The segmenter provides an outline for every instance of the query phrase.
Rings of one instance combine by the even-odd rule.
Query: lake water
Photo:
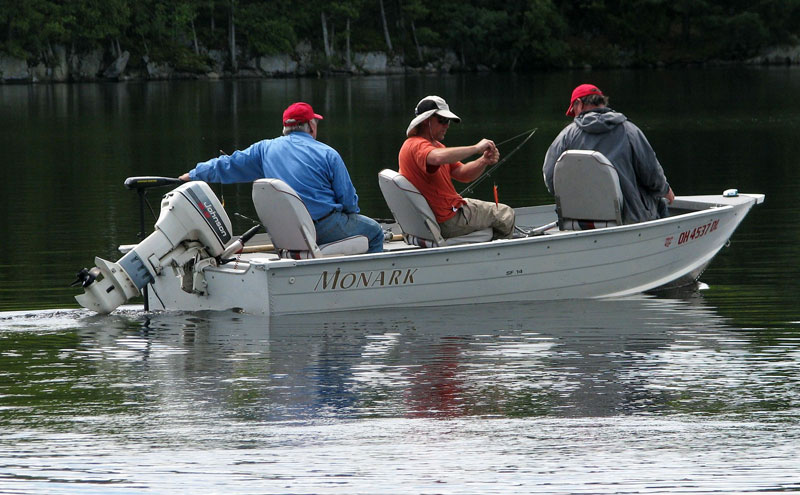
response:
[[[495,493],[735,493],[800,491],[800,316],[798,270],[800,159],[800,69],[725,68],[708,70],[580,72],[522,76],[483,75],[12,86],[0,86],[0,143],[4,152],[0,192],[7,203],[0,228],[0,493],[342,493],[452,494]],[[705,290],[602,301],[571,301],[265,318],[233,313],[146,314],[135,304],[102,318],[77,308],[69,282],[97,256],[118,259],[117,245],[134,242],[139,231],[137,195],[121,186],[126,176],[179,175],[200,161],[280,133],[279,116],[289,101],[306,100],[325,116],[318,137],[341,151],[360,195],[362,212],[378,218],[390,215],[377,187],[377,171],[396,166],[396,155],[418,99],[439,93],[464,120],[451,128],[444,143],[456,147],[488,136],[498,142],[535,127],[538,132],[494,176],[502,201],[515,206],[552,202],[540,178],[544,150],[568,120],[564,114],[572,87],[592,81],[612,97],[611,106],[625,113],[647,133],[677,194],[718,193],[728,188],[767,194],[765,203],[754,208],[702,277]],[[248,186],[214,186],[229,211],[254,216]],[[491,199],[491,179],[477,188],[472,197]],[[512,141],[499,148],[506,155],[515,148]],[[234,216],[237,232],[249,225]]]

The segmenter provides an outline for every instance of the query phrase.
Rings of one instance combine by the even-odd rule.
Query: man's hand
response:
[[[191,180],[190,177],[189,173],[185,173],[177,178],[182,181],[187,182]]]
[[[487,162],[487,166],[492,165],[498,162],[500,157],[499,151],[496,146],[492,142],[492,147],[484,151],[482,158]]]
[[[669,189],[666,195],[664,196],[668,203],[668,204],[672,204],[675,198],[674,192],[673,191],[671,187],[669,187]]]
[[[476,154],[485,154],[487,150],[492,150],[492,149],[496,150],[496,147],[493,141],[488,139],[482,139],[475,145],[476,149]]]
[[[482,165],[485,167],[496,163],[499,159],[499,152],[494,142],[488,139],[483,139],[475,145],[477,152],[481,154],[480,160]]]

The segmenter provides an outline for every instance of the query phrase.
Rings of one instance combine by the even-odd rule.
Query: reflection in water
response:
[[[788,333],[765,345],[757,333],[733,327],[698,297],[681,300],[641,297],[615,300],[493,305],[264,318],[232,313],[144,314],[132,306],[106,318],[75,311],[0,314],[0,483],[0,491],[69,493],[74,483],[102,485],[104,493],[142,488],[163,493],[204,490],[213,483],[226,493],[431,493],[508,492],[510,486],[531,493],[613,492],[718,491],[798,488],[792,447],[797,445],[798,400],[800,341]]]
[[[286,316],[267,318],[232,313],[158,314],[143,316],[132,308],[112,317],[87,316],[81,312],[62,312],[61,323],[78,329],[65,332],[42,331],[53,316],[8,317],[0,328],[6,341],[4,358],[29,370],[28,360],[43,360],[47,381],[74,389],[78,380],[91,388],[133,392],[148,389],[143,401],[120,399],[132,410],[155,407],[165,398],[192,403],[199,396],[220,413],[272,421],[302,417],[389,417],[522,416],[591,417],[639,413],[745,413],[740,404],[780,407],[763,388],[774,374],[792,377],[797,342],[789,341],[753,356],[747,335],[727,328],[724,320],[702,304],[702,299],[674,300],[643,297],[605,301],[570,301],[424,309]],[[14,347],[26,348],[30,338],[51,343],[52,353],[42,346],[32,355],[15,354]],[[29,377],[21,381],[34,388],[39,381]],[[38,325],[40,335],[20,331]],[[75,376],[74,369],[83,369],[86,375]]]

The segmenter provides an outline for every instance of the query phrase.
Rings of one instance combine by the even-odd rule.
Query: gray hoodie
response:
[[[565,150],[572,149],[600,151],[613,164],[618,173],[623,199],[623,221],[627,224],[659,218],[659,199],[667,194],[669,185],[653,150],[642,131],[622,114],[607,107],[602,107],[587,111],[576,117],[573,122],[563,129],[550,146],[544,160],[543,169],[544,180],[549,191],[553,194],[553,173],[556,160]]]

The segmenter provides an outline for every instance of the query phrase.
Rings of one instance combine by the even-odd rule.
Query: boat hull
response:
[[[148,294],[150,310],[226,310],[236,308],[247,313],[264,314],[315,313],[389,307],[408,307],[458,304],[615,297],[644,292],[672,284],[693,282],[728,240],[752,206],[764,200],[762,195],[740,195],[730,198],[719,196],[694,196],[678,198],[673,207],[690,212],[650,222],[588,231],[555,232],[533,237],[437,248],[392,250],[382,253],[300,260],[277,259],[269,255],[252,255],[242,261],[205,269],[206,295],[191,294],[181,290],[179,278],[165,273],[157,278]],[[517,224],[522,225],[541,225],[556,219],[552,206],[517,209]]]

